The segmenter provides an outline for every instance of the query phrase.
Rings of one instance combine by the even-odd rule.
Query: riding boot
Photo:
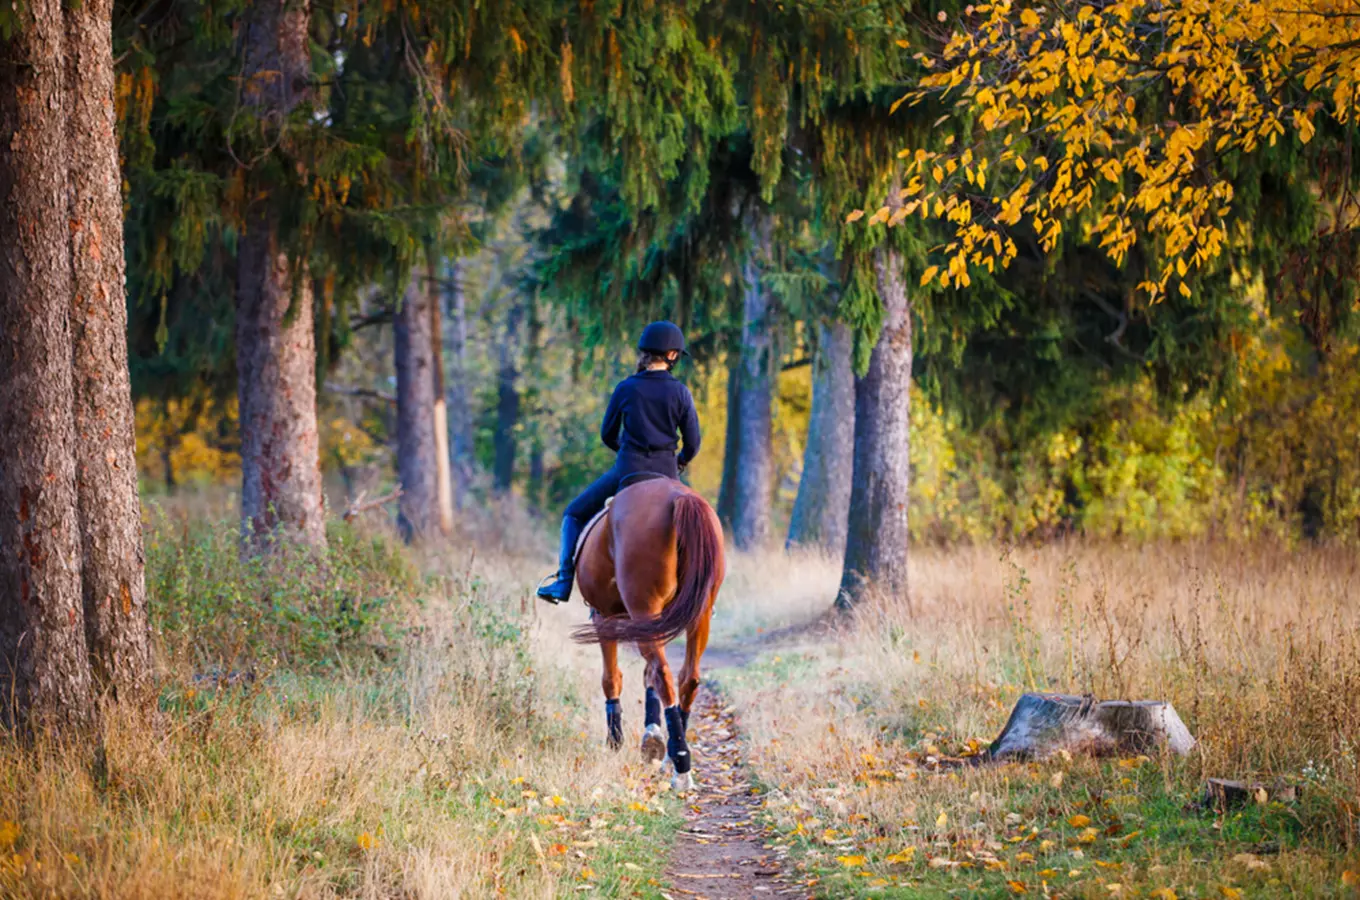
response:
[[[583,525],[579,520],[571,516],[564,516],[562,524],[559,557],[559,568],[552,582],[539,587],[536,595],[554,604],[566,602],[570,597],[574,581],[575,567],[575,550]]]

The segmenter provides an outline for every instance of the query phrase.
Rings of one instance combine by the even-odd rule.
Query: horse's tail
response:
[[[577,630],[573,636],[580,643],[598,643],[604,641],[633,642],[668,642],[676,637],[702,616],[721,579],[722,536],[714,521],[707,503],[699,495],[686,492],[675,496],[672,502],[672,518],[677,540],[677,591],[656,619],[636,620],[624,615],[599,619]]]

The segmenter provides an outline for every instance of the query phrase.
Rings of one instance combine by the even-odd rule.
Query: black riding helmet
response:
[[[688,356],[685,346],[685,340],[681,329],[676,325],[668,321],[658,321],[650,324],[645,327],[638,342],[638,350],[663,355],[672,351],[677,351],[684,355]]]

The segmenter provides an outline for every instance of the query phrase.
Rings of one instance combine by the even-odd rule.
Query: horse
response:
[[[584,602],[592,609],[591,622],[573,633],[578,642],[599,644],[602,654],[608,747],[616,751],[622,747],[623,731],[620,703],[622,676],[618,664],[618,644],[634,641],[646,662],[645,726],[641,749],[644,760],[655,763],[668,756],[673,768],[672,787],[679,792],[692,789],[691,759],[686,736],[690,711],[700,683],[700,661],[707,643],[712,608],[726,573],[721,523],[709,503],[681,482],[661,477],[625,485],[582,541],[578,552],[577,580]],[[665,654],[665,645],[683,632],[686,636],[685,660],[676,684]],[[668,734],[663,740],[663,714]]]

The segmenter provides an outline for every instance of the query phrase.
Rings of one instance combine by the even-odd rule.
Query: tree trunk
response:
[[[818,547],[829,553],[840,555],[844,553],[853,473],[855,394],[853,367],[853,333],[847,323],[836,322],[819,326],[817,358],[814,363],[813,394],[803,469],[791,518],[787,547]]]
[[[70,233],[74,293],[71,307],[76,471],[83,561],[83,601],[87,642],[96,684],[116,696],[135,697],[145,692],[150,678],[150,628],[147,614],[134,421],[127,353],[121,182],[114,102],[114,72],[111,30],[113,0],[87,0],[70,6],[67,13],[67,97],[71,107],[67,130],[70,159]]]
[[[423,274],[418,267],[411,270],[408,286],[394,321],[397,388],[397,468],[402,491],[399,507],[399,527],[406,540],[430,537],[439,527],[438,463],[434,415],[435,382],[429,294]]]
[[[326,544],[316,411],[314,315],[311,280],[304,261],[294,263],[295,253],[280,245],[278,216],[266,195],[248,214],[238,253],[236,345],[241,433],[243,533],[258,541],[281,527],[294,539],[322,548]],[[310,90],[309,3],[284,0],[259,0],[247,7],[241,29],[244,53],[242,98],[262,120],[284,121]],[[267,184],[251,188],[267,194]]]
[[[494,444],[493,485],[498,492],[508,492],[512,485],[517,452],[517,439],[516,430],[520,415],[518,356],[519,333],[524,311],[523,298],[515,296],[507,307],[505,332],[498,348],[498,392],[497,415]]]
[[[430,317],[431,372],[433,381],[433,422],[437,481],[438,521],[440,532],[446,536],[452,532],[454,510],[453,487],[444,373],[442,334],[442,319],[433,264],[427,267],[426,300]]]
[[[871,589],[882,596],[908,598],[907,592],[909,465],[909,395],[912,365],[912,322],[900,251],[882,245],[873,253],[879,296],[884,308],[883,330],[871,356],[868,372],[855,385],[855,410],[853,475],[842,580],[836,606],[849,609]]]
[[[471,484],[474,462],[473,427],[469,394],[469,378],[467,358],[468,341],[465,282],[461,259],[453,258],[448,261],[446,274],[448,306],[444,329],[444,337],[448,351],[446,355],[449,377],[446,393],[448,424],[448,446],[453,475],[455,501],[459,508],[464,504]]]
[[[716,511],[722,523],[730,530],[734,518],[736,506],[736,487],[739,475],[738,466],[741,430],[740,425],[739,388],[741,381],[741,357],[738,349],[734,348],[727,352],[726,422],[723,467]]]
[[[762,214],[753,231],[752,247],[743,267],[744,293],[740,377],[737,393],[738,427],[739,431],[733,499],[732,530],[734,544],[738,549],[747,550],[761,546],[769,537],[773,479],[771,406],[776,375],[775,368],[776,359],[770,320],[770,292],[761,282],[762,268],[769,256],[771,223],[768,215]]]
[[[21,9],[11,37],[0,40],[0,258],[0,726],[30,730],[74,731],[92,727],[96,717],[82,601],[70,318],[73,292],[65,127],[70,104],[64,89],[64,26],[62,4],[56,0],[32,0]]]

